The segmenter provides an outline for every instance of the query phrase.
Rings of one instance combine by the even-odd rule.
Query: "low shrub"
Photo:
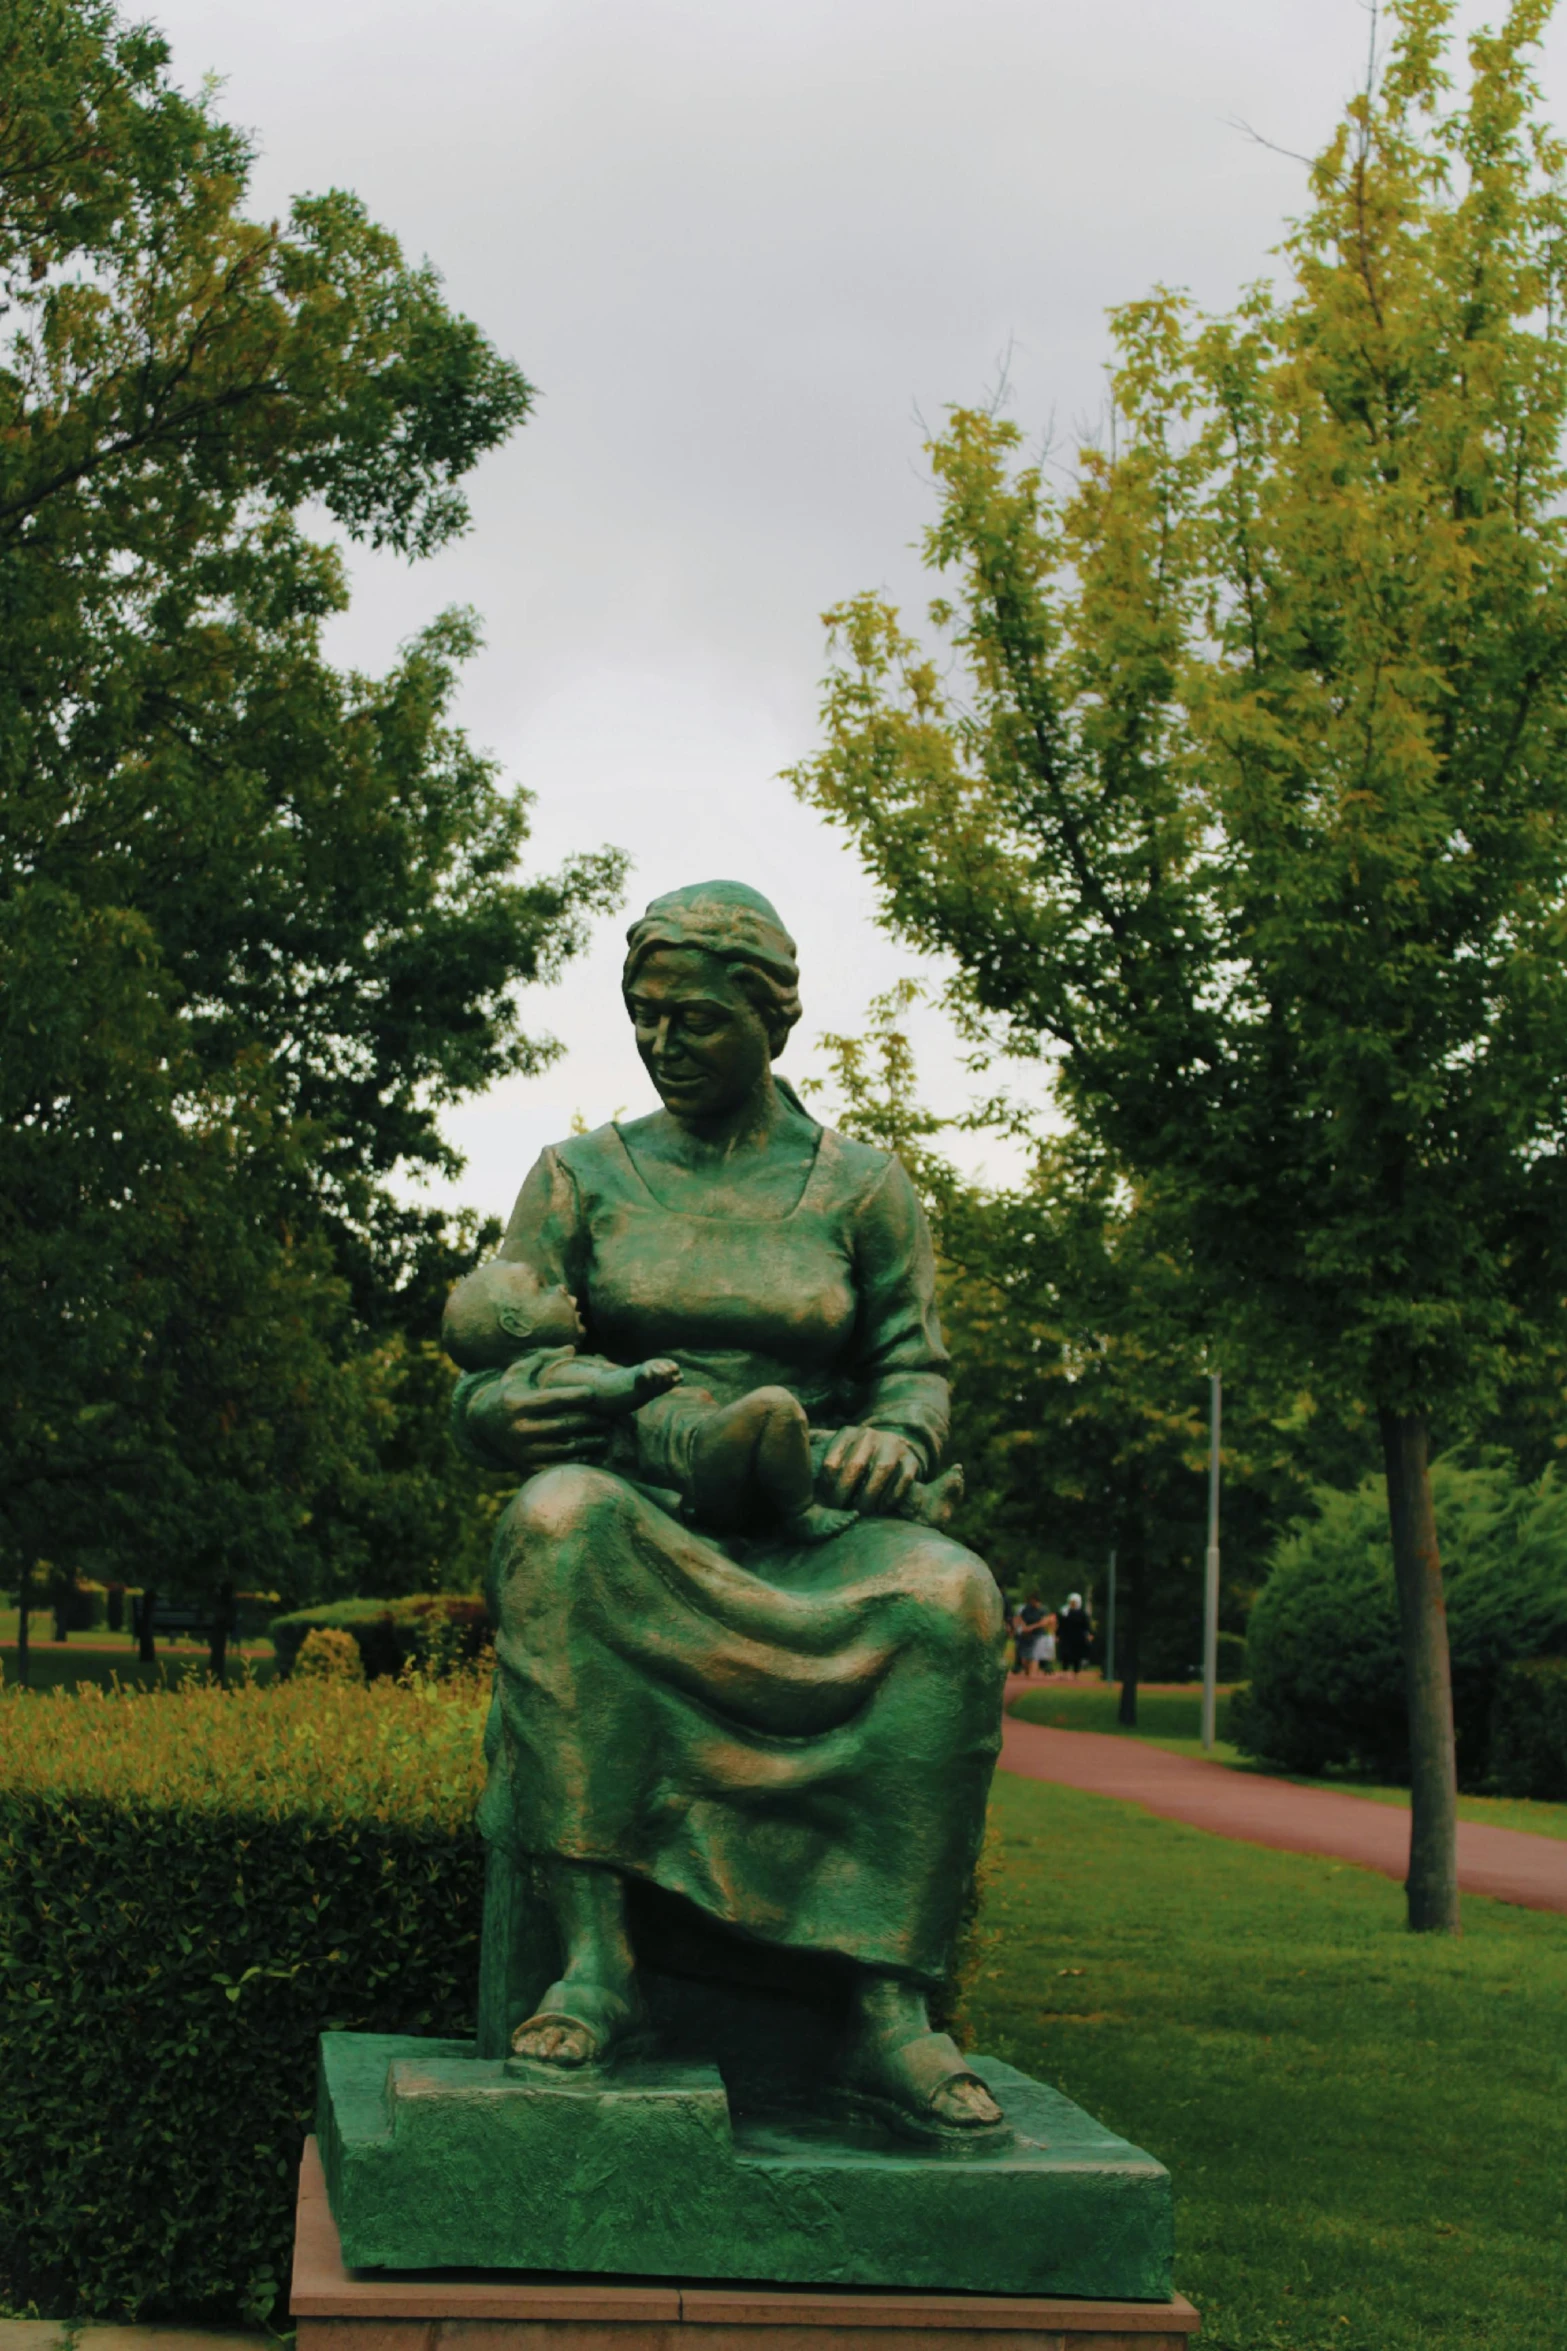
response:
[[[0,1693],[0,2293],[0,2302],[61,2316],[262,2320],[272,2312],[287,2274],[297,2162],[311,2120],[317,2035],[325,2028],[460,2035],[472,2030],[484,1866],[472,1815],[481,1783],[482,1687],[473,1675],[438,1684],[304,1680],[271,1688],[193,1686],[172,1695]]]
[[[1375,1477],[1351,1493],[1319,1489],[1315,1516],[1282,1541],[1248,1623],[1249,1686],[1232,1734],[1245,1751],[1307,1774],[1346,1764],[1390,1778],[1407,1777],[1407,1720],[1385,1492]],[[1446,1458],[1433,1464],[1432,1479],[1446,1593],[1460,1781],[1471,1788],[1487,1780],[1493,1700],[1499,1675],[1512,1662],[1567,1651],[1567,1488],[1550,1469],[1535,1485],[1523,1485],[1503,1466],[1466,1466]]]
[[[353,1599],[296,1611],[274,1618],[269,1626],[281,1674],[288,1676],[308,1635],[317,1629],[346,1632],[357,1642],[365,1675],[371,1679],[400,1674],[409,1664],[437,1674],[477,1662],[490,1636],[484,1601],[469,1594],[428,1594],[391,1600]]]
[[[307,1635],[296,1655],[293,1668],[294,1677],[304,1680],[315,1679],[361,1681],[366,1679],[358,1644],[348,1631],[333,1627],[315,1627]]]
[[[1558,1801],[1567,1799],[1567,1658],[1560,1657],[1510,1664],[1498,1674],[1491,1715],[1490,1786],[1501,1794]]]
[[[1247,1644],[1245,1636],[1221,1630],[1217,1633],[1216,1648],[1217,1652],[1216,1677],[1219,1683],[1228,1684],[1242,1681],[1247,1673]]]

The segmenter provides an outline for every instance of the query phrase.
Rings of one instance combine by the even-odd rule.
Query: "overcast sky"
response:
[[[878,585],[914,604],[928,594],[909,549],[933,510],[920,462],[921,423],[993,389],[1004,360],[1018,422],[1066,445],[1101,412],[1106,308],[1166,281],[1216,309],[1262,269],[1304,187],[1302,167],[1233,128],[1238,117],[1284,148],[1314,152],[1364,72],[1368,17],[1358,0],[483,0],[152,0],[182,82],[222,76],[225,112],[259,141],[254,209],[276,212],[297,192],[352,187],[540,389],[534,420],[472,478],[473,531],[432,563],[355,557],[355,608],[335,629],[335,657],[374,669],[442,605],[471,602],[484,615],[488,648],[469,671],[460,716],[536,800],[536,862],[611,840],[635,859],[627,911],[685,881],[728,874],[768,890],[801,944],[805,1016],[785,1065],[798,1077],[821,1030],[855,1028],[870,997],[911,964],[879,931],[853,854],[790,794],[777,772],[813,747],[825,606]],[[501,1213],[538,1148],[584,1117],[653,1107],[617,998],[625,916],[599,924],[592,953],[527,1010],[569,1048],[552,1072],[451,1114],[447,1128],[470,1162],[454,1194]],[[956,1107],[964,1085],[938,1022],[921,1031],[931,1097]],[[1558,33],[1546,55],[1545,85],[1567,117],[1567,47]]]

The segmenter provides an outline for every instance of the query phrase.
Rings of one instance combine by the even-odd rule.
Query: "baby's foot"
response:
[[[614,1418],[632,1412],[682,1382],[680,1366],[671,1359],[657,1357],[631,1367],[610,1366],[581,1359],[566,1365],[552,1384],[580,1399],[588,1409]]]
[[[916,1483],[909,1488],[894,1515],[935,1528],[945,1527],[964,1497],[964,1477],[961,1465],[955,1465],[930,1483]]]
[[[785,1518],[783,1523],[785,1535],[792,1541],[803,1544],[814,1544],[827,1541],[856,1523],[857,1513],[813,1503],[802,1510]]]

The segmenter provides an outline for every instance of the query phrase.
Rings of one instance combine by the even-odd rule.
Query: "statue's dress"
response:
[[[498,1671],[480,1823],[487,1837],[518,1856],[563,1855],[650,1880],[753,1937],[931,1981],[943,1973],[977,1849],[1000,1730],[1000,1597],[984,1562],[941,1534],[895,1518],[864,1519],[821,1545],[710,1536],[660,1507],[627,1475],[583,1466],[550,1469],[527,1480],[500,1520],[491,1571]],[[592,1350],[625,1364],[666,1354],[722,1403],[766,1383],[790,1388],[818,1428],[857,1423],[898,1430],[931,1473],[946,1431],[947,1391],[928,1231],[905,1172],[891,1156],[824,1131],[798,1203],[785,1215],[704,1215],[662,1204],[614,1124],[545,1152],[525,1182],[501,1250],[576,1297]],[[494,1371],[460,1384],[458,1423],[482,1452],[468,1414]]]

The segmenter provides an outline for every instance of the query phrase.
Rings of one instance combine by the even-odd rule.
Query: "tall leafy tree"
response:
[[[467,527],[462,478],[526,418],[530,386],[349,194],[301,198],[285,223],[246,214],[247,140],[171,79],[165,42],[100,0],[19,0],[0,18],[0,992],[8,1039],[0,1091],[0,1435],[12,1556],[52,1556],[111,1540],[123,1570],[202,1584],[280,1575],[355,1467],[375,1471],[393,1380],[376,1371],[453,1238],[394,1192],[394,1176],[452,1165],[437,1124],[441,1106],[550,1055],[520,1024],[519,988],[552,975],[620,884],[615,854],[581,857],[551,879],[519,875],[529,810],[450,720],[458,667],[477,641],[471,616],[444,615],[379,679],[338,671],[323,657],[322,624],[347,601],[341,554],[305,527],[313,510],[357,540],[416,559]]]
[[[1559,1330],[1567,1275],[1567,555],[1562,448],[1567,241],[1559,145],[1542,124],[1530,62],[1550,0],[1512,0],[1501,30],[1472,37],[1466,92],[1452,96],[1450,0],[1395,0],[1388,55],[1311,171],[1309,209],[1285,241],[1281,285],[1253,287],[1232,317],[1208,320],[1165,292],[1115,315],[1114,432],[1059,495],[995,414],[957,413],[932,450],[942,501],[927,553],[957,584],[932,617],[951,642],[939,660],[872,596],[839,610],[823,751],[799,771],[800,788],[857,837],[896,930],[955,959],[957,999],[1002,1042],[1053,1058],[1065,1104],[1115,1159],[1178,1195],[1195,1258],[1222,1314],[1377,1415],[1401,1609],[1413,1784],[1408,1916],[1417,1929],[1456,1926],[1454,1748],[1440,1560],[1428,1469],[1433,1430],[1461,1431]]]
[[[826,1038],[844,1128],[900,1154],[929,1208],[937,1243],[940,1310],[955,1373],[951,1456],[963,1463],[967,1493],[954,1530],[984,1555],[1004,1582],[1027,1589],[1042,1583],[1047,1563],[1102,1592],[1108,1550],[1117,1552],[1121,1719],[1134,1724],[1141,1672],[1186,1672],[1201,1654],[1201,1576],[1207,1469],[1206,1375],[1209,1302],[1195,1276],[1183,1222],[1153,1187],[1128,1181],[1084,1134],[1040,1129],[1012,1105],[980,1102],[966,1118],[944,1121],[921,1106],[906,1013],[916,992],[907,982],[874,1004],[860,1033]],[[1310,1402],[1279,1390],[1264,1364],[1238,1382],[1225,1445],[1229,1572],[1222,1600],[1238,1629],[1261,1556],[1284,1518],[1306,1504],[1313,1448],[1302,1440]],[[1022,1179],[998,1189],[965,1179],[940,1146],[946,1129],[1007,1131],[1028,1153]]]

